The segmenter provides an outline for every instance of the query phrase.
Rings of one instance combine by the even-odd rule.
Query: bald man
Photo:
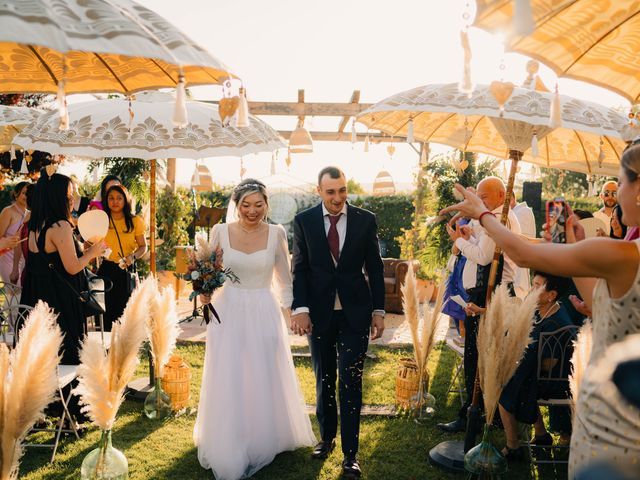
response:
[[[603,207],[598,211],[593,214],[595,218],[602,220],[605,225],[604,234],[603,236],[610,236],[610,223],[613,210],[617,204],[617,198],[618,184],[614,181],[606,181],[602,187],[600,197],[603,203]]]
[[[487,289],[488,275],[496,246],[494,242],[477,220],[473,220],[467,225],[462,227],[458,230],[454,230],[451,226],[447,226],[447,230],[456,247],[467,259],[463,272],[463,286],[470,298],[469,302],[481,307],[485,306]],[[442,423],[437,426],[446,432],[460,432],[466,430],[466,420],[467,410],[471,402],[476,371],[478,354],[476,343],[479,316],[475,315],[465,317],[465,341],[464,364],[465,381],[467,400],[459,412],[458,418],[448,423]],[[497,177],[487,177],[478,184],[476,193],[482,200],[488,210],[492,212],[495,216],[500,217],[506,194],[506,189],[502,180]],[[513,283],[516,278],[518,267],[509,257],[503,256],[502,279],[498,278],[498,283],[507,283],[513,292]],[[507,225],[514,233],[521,233],[519,222],[514,212],[509,210]]]

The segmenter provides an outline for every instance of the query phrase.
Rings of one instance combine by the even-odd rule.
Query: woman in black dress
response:
[[[104,253],[106,247],[102,241],[95,244],[86,250],[83,255],[73,235],[73,225],[71,219],[71,206],[73,199],[72,185],[69,177],[59,174],[50,175],[43,169],[34,194],[32,214],[29,223],[28,256],[29,268],[25,277],[21,300],[22,304],[33,306],[40,300],[44,301],[58,314],[57,322],[64,336],[62,347],[62,364],[74,365],[79,363],[79,348],[84,335],[85,317],[82,304],[76,292],[80,292],[86,289],[86,277],[83,270],[92,260]]]

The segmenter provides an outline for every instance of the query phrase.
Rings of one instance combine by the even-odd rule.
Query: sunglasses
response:
[[[609,191],[607,190],[603,192],[603,196],[605,197],[609,197],[609,196],[613,197],[617,197],[617,191]]]

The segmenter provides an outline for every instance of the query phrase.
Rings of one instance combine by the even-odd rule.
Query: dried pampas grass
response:
[[[421,350],[421,344],[419,334],[419,324],[420,320],[419,309],[419,304],[417,290],[417,282],[413,266],[413,262],[409,262],[409,267],[405,277],[404,283],[401,287],[403,308],[407,321],[409,324],[414,350],[414,358],[417,364],[420,368],[422,355]]]
[[[178,334],[180,330],[178,326],[178,317],[174,298],[175,294],[173,288],[169,286],[165,288],[160,292],[156,292],[155,296],[152,301],[150,314],[146,317],[156,378],[163,378],[164,367],[175,347]]]
[[[502,390],[514,374],[530,342],[530,337],[533,325],[534,314],[537,306],[539,291],[532,291],[522,302],[516,298],[510,297],[506,285],[502,284],[496,290],[484,316],[479,325],[477,341],[478,353],[478,368],[479,378],[485,404],[487,425],[492,423]]]
[[[113,324],[111,346],[106,354],[99,338],[87,338],[83,344],[80,356],[81,363],[78,368],[79,384],[75,390],[80,396],[84,411],[98,427],[104,430],[110,430],[113,426],[118,409],[122,402],[127,383],[131,380],[138,362],[138,353],[141,344],[146,337],[145,319],[148,315],[148,307],[158,287],[155,278],[150,276],[134,291],[119,321]]]
[[[205,234],[198,232],[195,237],[195,243],[196,247],[195,252],[195,256],[196,260],[201,261],[205,261],[209,259],[216,248],[209,240]]]
[[[4,344],[0,345],[0,370],[3,380],[3,384],[0,390],[0,479],[5,480],[17,478],[19,460],[22,455],[21,441],[42,415],[45,407],[54,400],[58,385],[57,367],[59,360],[59,352],[62,341],[62,335],[56,321],[56,314],[43,302],[39,302],[29,316],[20,332],[19,340],[14,350],[10,354]]]
[[[569,376],[569,383],[572,399],[571,405],[572,413],[575,414],[575,406],[577,403],[579,392],[579,388],[581,383],[591,354],[592,346],[592,338],[593,330],[591,321],[587,320],[579,331],[573,346],[573,353],[571,359],[571,373]]]
[[[425,369],[431,352],[435,344],[435,337],[441,318],[441,313],[444,295],[446,288],[446,278],[444,274],[441,275],[442,280],[439,285],[435,304],[433,308],[428,308],[425,303],[424,321],[421,336],[421,346],[420,353],[421,355],[419,364]],[[433,287],[431,287],[426,298],[430,299],[433,292]]]

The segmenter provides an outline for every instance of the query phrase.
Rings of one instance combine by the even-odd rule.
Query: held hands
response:
[[[304,312],[291,316],[291,329],[293,333],[299,335],[304,335],[312,333],[312,326],[309,314],[310,313]]]
[[[480,307],[473,303],[467,303],[467,305],[464,309],[466,314],[470,316],[477,316],[483,314],[486,310],[486,308]]]
[[[371,334],[370,338],[372,341],[382,337],[385,328],[384,321],[384,317],[378,314],[374,314],[372,318],[371,326],[370,331],[371,329]]]
[[[200,303],[203,305],[210,304],[211,302],[211,298],[212,298],[210,294],[200,294],[199,297]]]

